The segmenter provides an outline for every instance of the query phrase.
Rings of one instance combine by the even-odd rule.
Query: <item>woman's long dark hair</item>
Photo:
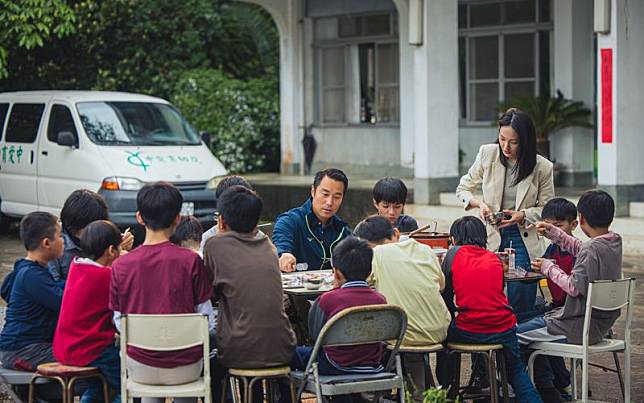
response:
[[[519,143],[519,151],[517,159],[517,163],[514,169],[515,178],[511,186],[515,186],[532,173],[536,165],[537,150],[536,147],[536,132],[534,124],[529,115],[522,111],[515,108],[509,108],[501,117],[498,121],[499,128],[506,126],[511,126],[518,135]],[[500,161],[507,169],[508,165],[508,160],[500,149]]]

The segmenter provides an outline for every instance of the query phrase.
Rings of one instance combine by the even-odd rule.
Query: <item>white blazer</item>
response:
[[[527,229],[528,221],[533,222],[541,220],[541,212],[543,207],[554,195],[553,164],[544,157],[537,155],[536,165],[532,173],[517,184],[516,205],[516,210],[525,212],[526,221],[518,225],[525,245],[531,257],[539,257],[543,254],[546,245],[543,237],[538,237],[534,228]],[[502,202],[506,169],[501,162],[499,144],[487,144],[481,146],[475,161],[467,173],[461,179],[456,191],[457,196],[467,210],[471,208],[469,204],[475,191],[482,187],[483,201],[493,211],[500,211]],[[488,250],[497,251],[501,242],[500,234],[496,226],[487,224],[488,240]]]

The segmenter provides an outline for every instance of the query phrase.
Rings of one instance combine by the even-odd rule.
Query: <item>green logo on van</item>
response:
[[[9,146],[5,145],[1,148],[2,160],[3,163],[7,163],[7,161],[11,164],[18,164],[21,162],[21,158],[23,154],[23,150],[22,146],[18,146],[17,148],[13,145]]]
[[[144,172],[148,170],[146,169],[151,166],[150,165],[146,163],[140,155],[141,152],[132,152],[126,151],[129,155],[127,159],[128,163],[129,163],[134,166],[143,168]]]
[[[170,154],[164,155],[143,155],[142,151],[133,152],[129,151],[125,151],[128,155],[127,162],[133,166],[142,168],[145,172],[154,163],[168,164],[171,163],[179,163],[202,164],[198,157],[191,155],[174,155]]]

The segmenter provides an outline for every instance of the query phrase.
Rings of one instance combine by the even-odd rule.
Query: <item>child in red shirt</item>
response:
[[[120,401],[120,366],[119,351],[114,342],[115,329],[112,319],[112,313],[108,306],[112,262],[119,256],[122,237],[117,227],[109,221],[101,220],[89,224],[84,230],[80,240],[80,245],[87,258],[76,257],[70,265],[59,318],[53,342],[53,350],[56,360],[63,364],[79,366],[93,366],[100,369],[111,388],[116,391],[115,401]],[[88,387],[82,397],[80,402],[91,402],[101,398],[101,386],[99,382],[88,382]]]
[[[510,383],[513,387],[518,401],[527,403],[542,402],[527,373],[525,365],[521,359],[516,330],[516,318],[504,292],[503,265],[495,254],[485,249],[487,244],[487,234],[484,223],[478,218],[473,216],[466,216],[454,221],[449,232],[455,246],[449,250],[443,263],[443,269],[446,279],[444,297],[448,299],[448,306],[455,307],[456,315],[448,331],[447,342],[485,344],[502,344]],[[451,394],[456,393],[457,386],[452,384]]]

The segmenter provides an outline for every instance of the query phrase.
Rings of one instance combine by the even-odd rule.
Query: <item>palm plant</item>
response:
[[[531,116],[535,125],[537,141],[537,151],[546,158],[550,158],[550,146],[549,135],[566,128],[577,127],[590,128],[594,127],[591,121],[592,114],[591,110],[585,107],[583,102],[566,99],[560,90],[557,90],[556,97],[544,96],[530,96],[524,95],[515,97],[512,101],[512,104],[505,103],[499,105],[499,111],[503,112],[512,106],[525,112]]]

